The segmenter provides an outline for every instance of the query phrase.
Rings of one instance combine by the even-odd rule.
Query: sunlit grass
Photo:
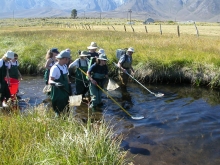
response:
[[[120,139],[115,137],[112,128],[101,120],[93,123],[89,120],[86,124],[81,122],[72,117],[58,118],[54,118],[52,114],[44,110],[44,107],[36,107],[35,109],[31,109],[30,112],[22,115],[18,114],[4,115],[0,113],[0,153],[1,157],[0,164],[72,164],[83,164],[87,165],[98,164],[125,164],[125,160],[124,157],[126,153],[121,151],[119,147],[120,143]]]
[[[197,74],[200,73],[201,69],[213,74],[209,74],[202,77],[208,76],[209,77],[204,84],[212,86],[218,86],[218,72],[220,64],[220,37],[220,26],[217,24],[208,24],[196,23],[201,36],[197,37],[195,28],[193,24],[180,24],[180,38],[177,34],[177,24],[162,23],[162,27],[163,35],[160,34],[160,23],[157,23],[148,25],[142,25],[140,21],[136,25],[132,25],[136,32],[133,32],[131,27],[125,24],[125,20],[121,20],[121,24],[116,24],[113,22],[103,25],[86,20],[88,25],[82,24],[84,20],[48,19],[44,20],[36,19],[38,20],[31,19],[37,26],[32,26],[26,23],[30,20],[21,20],[17,19],[14,22],[26,25],[21,27],[17,26],[2,26],[0,33],[0,45],[2,49],[0,51],[2,55],[9,49],[13,50],[19,54],[21,64],[20,68],[23,73],[31,74],[36,73],[43,73],[43,68],[45,61],[45,55],[47,50],[53,47],[56,47],[60,50],[70,48],[72,53],[72,60],[78,58],[78,50],[86,50],[92,41],[97,42],[98,46],[104,49],[110,61],[117,61],[115,54],[117,48],[124,48],[132,46],[135,50],[133,57],[134,62],[133,65],[136,70],[141,69],[146,70],[145,68],[149,69],[156,74],[159,70],[161,75],[167,75],[162,73],[163,72],[168,70],[174,72],[183,72],[183,68],[189,68],[191,76],[195,76],[191,82],[193,83],[199,79]],[[84,28],[90,24],[91,31]],[[143,77],[148,77],[153,75],[142,74]],[[127,32],[124,31],[124,25],[126,25]],[[145,30],[145,26],[148,28],[148,34]],[[46,22],[51,22],[51,24],[46,24]],[[139,78],[140,74],[135,75]],[[160,77],[161,81],[164,77]],[[153,69],[149,67],[154,66]],[[180,73],[184,75],[186,73]]]

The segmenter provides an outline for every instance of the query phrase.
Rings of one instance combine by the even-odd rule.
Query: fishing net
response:
[[[119,86],[115,81],[109,78],[108,85],[107,86],[107,90],[110,91],[116,90]]]
[[[82,99],[82,95],[75,95],[73,96],[69,96],[69,105],[70,107],[75,106],[80,106],[81,104]]]
[[[121,92],[117,90],[119,87],[119,86],[114,80],[110,79],[109,80],[107,86],[107,93],[110,95],[115,98],[121,98]]]

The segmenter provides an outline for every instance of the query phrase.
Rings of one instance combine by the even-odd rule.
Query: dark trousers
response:
[[[6,81],[3,81],[1,84],[1,101],[2,103],[5,99],[8,100],[11,96],[10,91],[8,85]]]

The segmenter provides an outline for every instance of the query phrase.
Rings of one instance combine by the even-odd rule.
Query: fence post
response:
[[[115,30],[114,26],[111,27]]]
[[[124,29],[126,33],[126,26],[124,24]]]
[[[88,26],[91,31],[90,25],[88,25]]]
[[[148,33],[147,26],[145,26],[145,30],[147,34]]]
[[[131,26],[131,27],[134,33],[134,29],[132,25]]]
[[[195,22],[194,23],[196,29],[197,35],[197,37],[199,37],[199,32]]]
[[[180,31],[179,26],[178,24],[177,29],[178,37],[180,37]]]
[[[162,28],[160,23],[160,33],[162,36]]]

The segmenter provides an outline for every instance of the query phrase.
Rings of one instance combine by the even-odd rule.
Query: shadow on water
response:
[[[220,96],[219,91],[205,88],[201,88],[181,85],[146,85],[147,88],[156,93],[159,92],[164,93],[164,97],[158,98],[136,84],[129,83],[127,90],[123,93],[119,90],[108,93],[133,116],[138,116],[143,115],[145,119],[139,120],[134,120],[129,116],[117,105],[109,98],[103,94],[104,107],[97,112],[93,113],[94,120],[99,120],[104,116],[105,120],[113,125],[115,130],[115,135],[123,135],[123,140],[121,145],[121,149],[128,151],[127,157],[132,159],[135,164],[165,164],[169,165],[184,164],[209,164],[216,165],[220,164]],[[44,84],[43,77],[28,77],[20,83],[20,90],[25,92],[21,97],[24,101],[23,103],[31,106],[41,104],[47,97],[42,91]],[[83,103],[74,109],[74,115],[86,121],[88,116],[88,104]]]

